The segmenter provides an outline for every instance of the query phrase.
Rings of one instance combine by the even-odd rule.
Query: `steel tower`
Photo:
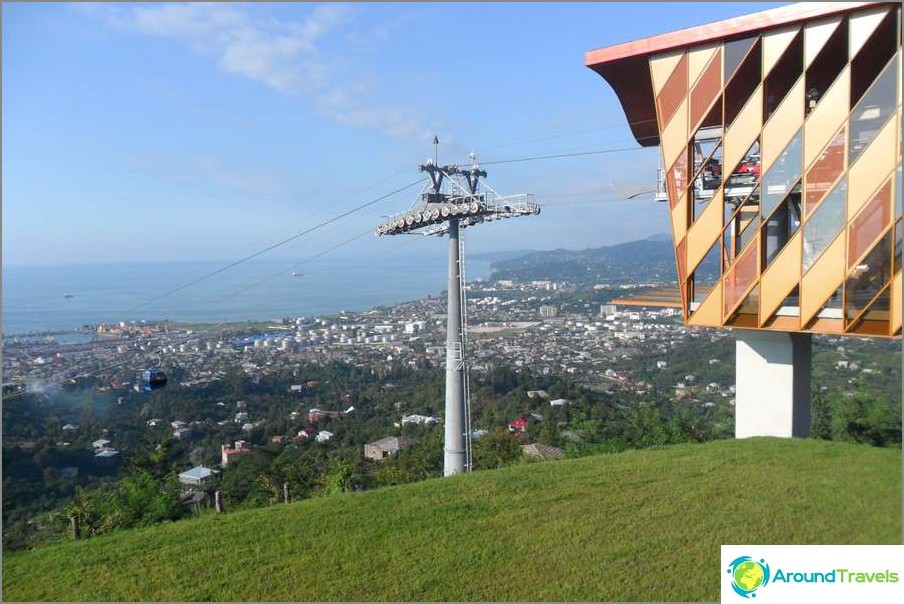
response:
[[[463,242],[460,236],[460,230],[473,225],[500,219],[539,214],[541,208],[532,201],[533,195],[522,194],[506,197],[500,196],[482,180],[487,175],[474,161],[470,170],[460,169],[457,165],[438,166],[434,160],[428,160],[425,164],[419,165],[419,171],[427,173],[429,180],[419,197],[408,211],[394,216],[376,228],[376,235],[416,234],[442,236],[448,233],[449,239],[445,412],[444,476],[462,473],[471,469],[470,409],[466,352],[467,334]]]

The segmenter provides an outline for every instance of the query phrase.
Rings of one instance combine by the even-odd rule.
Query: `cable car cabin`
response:
[[[149,392],[163,388],[167,382],[167,378],[164,372],[160,370],[152,369],[144,372],[142,382],[144,391]]]

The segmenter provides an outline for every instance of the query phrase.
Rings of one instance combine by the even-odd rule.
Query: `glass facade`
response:
[[[882,187],[852,222],[849,229],[848,256],[848,264],[849,268],[867,251],[879,235],[887,228],[891,218],[891,206],[890,202],[891,192],[891,180]]]
[[[636,58],[648,57],[652,90],[645,102],[656,119],[678,262],[679,283],[688,319],[700,325],[899,335],[902,313],[883,311],[883,304],[901,306],[901,293],[887,294],[892,278],[900,279],[902,248],[902,178],[900,160],[900,10],[884,2],[868,6],[829,6],[779,22],[749,22],[738,29],[728,20],[692,33],[686,44],[673,36],[656,39],[663,49],[649,54],[638,42],[624,45],[624,69],[612,83],[629,115],[637,108]],[[712,280],[717,278],[719,298],[707,297]],[[620,53],[597,63],[611,70]],[[686,265],[688,258],[703,258],[697,267]],[[702,313],[691,318],[699,304],[708,300]]]
[[[877,244],[858,265],[853,268],[845,283],[845,317],[848,322],[856,319],[859,315],[890,281],[891,275],[891,231],[886,236],[882,237]]]
[[[755,242],[742,254],[726,274],[723,280],[723,311],[726,315],[732,312],[734,308],[743,298],[749,288],[758,278],[759,256]]]
[[[800,179],[802,168],[802,129],[799,129],[775,162],[762,179],[761,211],[764,217],[771,213],[777,204]]]
[[[847,137],[846,128],[842,128],[831,141],[807,173],[806,182],[805,215],[809,216],[815,207],[822,199],[845,168],[845,145]]]
[[[841,230],[844,224],[845,201],[847,190],[847,178],[843,177],[803,226],[803,241],[802,272],[807,271],[835,238]]]
[[[852,164],[873,139],[895,109],[897,88],[897,55],[885,67],[876,80],[853,109],[850,116],[850,138],[848,164]]]

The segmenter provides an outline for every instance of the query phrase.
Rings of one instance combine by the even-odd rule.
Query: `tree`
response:
[[[474,442],[472,446],[472,455],[474,468],[482,470],[499,468],[513,463],[521,457],[522,453],[519,440],[506,430],[501,429],[490,432]]]
[[[811,434],[813,438],[828,440],[832,440],[833,436],[833,426],[832,409],[826,396],[819,392],[815,392],[812,399]]]

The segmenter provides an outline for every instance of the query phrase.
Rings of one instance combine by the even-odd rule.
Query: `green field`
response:
[[[690,445],[525,465],[361,493],[343,494],[221,516],[214,515],[3,556],[3,600],[127,601],[412,601],[718,601],[721,543],[894,544],[902,539],[901,450],[809,440],[753,439]]]

